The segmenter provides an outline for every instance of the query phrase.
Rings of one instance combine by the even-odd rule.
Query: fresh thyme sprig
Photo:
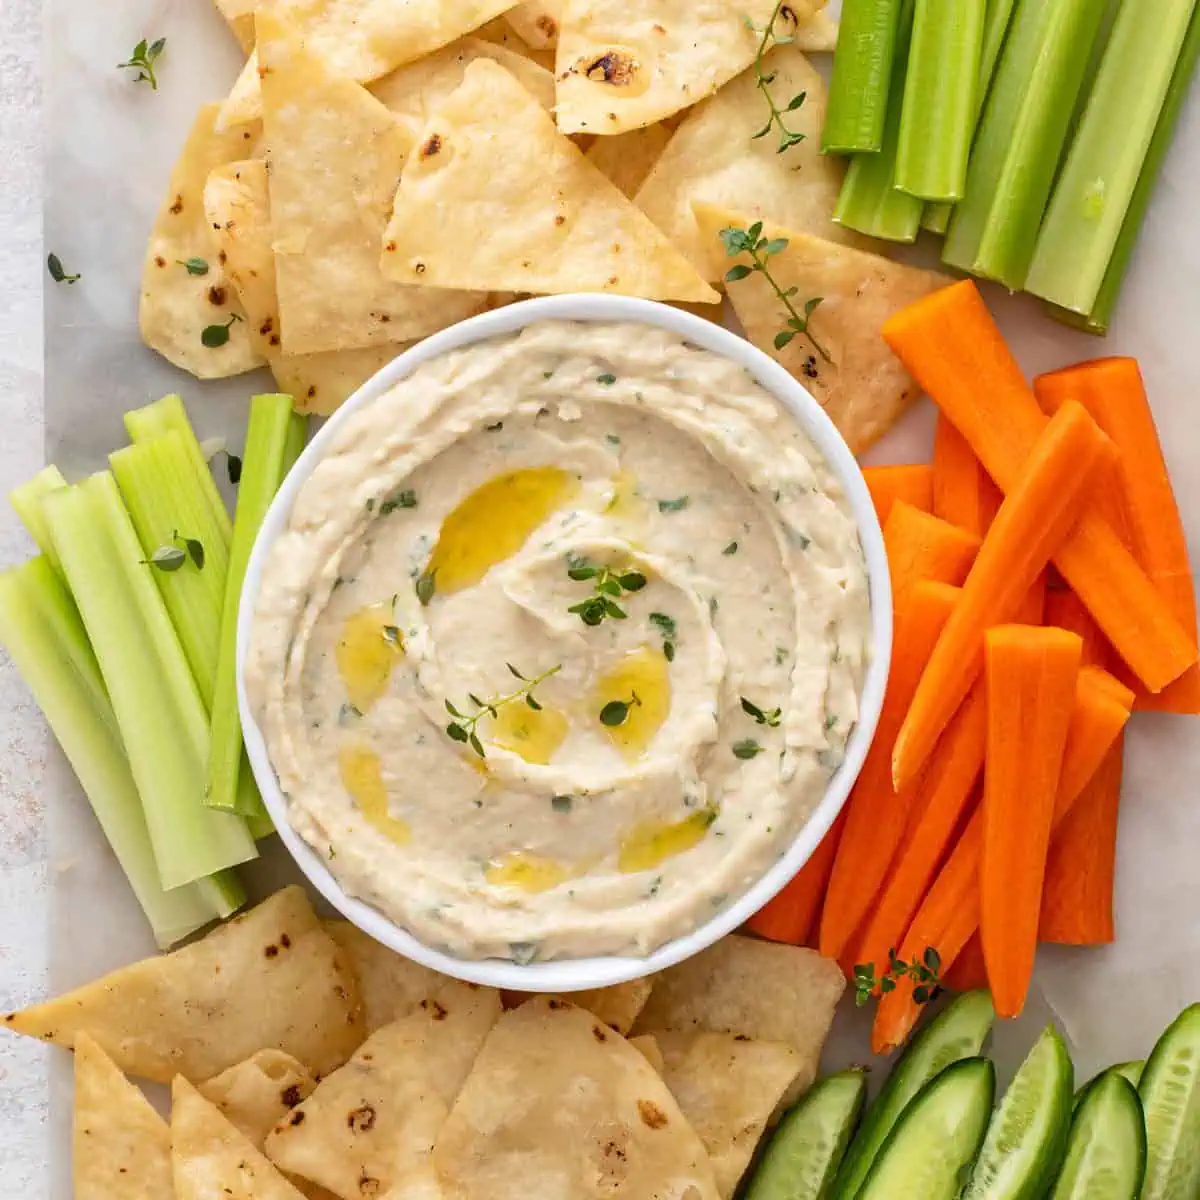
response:
[[[619,727],[626,722],[633,707],[641,707],[643,701],[634,690],[629,701],[616,700],[610,701],[603,706],[599,714],[600,723],[611,728]]]
[[[454,741],[466,744],[481,758],[486,757],[485,751],[477,732],[478,722],[486,715],[496,718],[500,708],[523,698],[528,707],[539,712],[543,707],[532,694],[534,689],[546,679],[558,673],[563,668],[558,664],[533,679],[528,679],[512,663],[507,663],[508,670],[523,686],[508,694],[497,696],[484,700],[473,694],[468,694],[468,699],[477,711],[469,715],[459,710],[448,698],[445,702],[446,711],[455,719],[446,726],[446,733]]]
[[[157,92],[158,83],[154,65],[165,48],[167,38],[160,38],[149,44],[146,38],[137,43],[128,61],[117,64],[119,69],[134,69],[138,72],[133,82],[146,82]]]
[[[877,977],[874,963],[856,965],[853,970],[857,1007],[864,1007],[877,990],[882,994],[893,992],[901,979],[908,978],[914,983],[913,999],[916,1004],[923,1005],[933,1000],[941,993],[941,956],[935,948],[928,946],[919,960],[915,955],[911,963],[901,960],[894,949],[889,950],[889,967],[881,976]]]
[[[802,315],[792,302],[799,290],[795,285],[783,290],[767,266],[769,259],[785,250],[789,244],[786,238],[769,239],[763,236],[763,222],[756,222],[747,229],[732,227],[721,230],[719,235],[729,257],[733,258],[744,253],[750,257],[752,265],[740,264],[733,266],[725,275],[725,282],[738,282],[757,272],[762,275],[784,306],[788,314],[785,328],[775,336],[774,345],[777,350],[782,350],[799,334],[803,334],[826,362],[832,365],[833,361],[829,353],[810,331],[809,322],[814,312],[823,301],[823,297],[811,298],[804,303]]]
[[[243,318],[236,313],[230,313],[228,322],[224,324],[214,324],[204,327],[201,333],[201,341],[204,346],[211,349],[219,348],[227,344],[230,340],[232,326],[237,322],[241,322]]]
[[[606,566],[596,566],[583,559],[569,559],[567,572],[570,579],[577,581],[593,581],[594,594],[578,604],[569,607],[568,612],[579,616],[584,625],[599,626],[606,618],[625,619],[628,614],[616,601],[626,593],[633,593],[643,589],[647,582],[645,575],[637,571],[615,571]]]
[[[59,283],[73,284],[81,279],[81,274],[68,274],[64,268],[59,257],[53,253],[47,255],[47,268],[50,276],[54,282]]]
[[[160,545],[143,563],[163,572],[169,573],[179,570],[190,557],[198,571],[204,569],[206,558],[204,546],[200,540],[184,536],[177,531],[173,531],[170,544]]]
[[[792,97],[782,109],[776,103],[771,88],[778,75],[778,71],[764,72],[764,58],[773,47],[791,44],[795,40],[793,35],[780,36],[776,31],[776,25],[782,19],[789,21],[794,29],[797,23],[796,14],[784,0],[779,0],[769,20],[763,28],[759,29],[747,15],[745,21],[746,27],[760,38],[754,65],[757,86],[765,98],[769,108],[769,118],[765,126],[752,136],[753,140],[761,139],[777,128],[779,132],[778,154],[782,154],[806,139],[806,134],[790,130],[784,118],[786,114],[800,109],[806,101],[807,94],[802,92]]]
[[[759,724],[774,728],[778,727],[781,723],[782,717],[782,709],[778,707],[772,710],[764,710],[742,695],[740,702],[742,710]]]

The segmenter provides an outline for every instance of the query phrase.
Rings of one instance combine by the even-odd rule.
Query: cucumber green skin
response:
[[[1062,1162],[1071,1122],[1074,1082],[1073,1064],[1065,1042],[1052,1024],[1042,1034],[994,1115],[968,1185],[963,1194],[963,1200],[1042,1200],[1050,1191]],[[1004,1143],[1008,1105],[1019,1102],[1015,1089],[1032,1057],[1046,1045],[1050,1050],[1050,1089],[1044,1097],[1039,1121],[1042,1131],[1041,1142],[1029,1148],[1024,1171],[1012,1176],[1015,1148]],[[1027,1119],[1020,1124],[1027,1135],[1035,1122]]]
[[[1146,1133],[1141,1101],[1135,1088],[1118,1067],[1103,1073],[1087,1085],[1080,1097],[1072,1124],[1063,1165],[1050,1200],[1139,1200],[1146,1167]],[[1098,1169],[1101,1164],[1105,1169],[1103,1176]]]
[[[897,1200],[908,1195],[921,1200],[957,1200],[963,1181],[985,1138],[995,1096],[995,1067],[988,1059],[970,1058],[954,1063],[925,1085],[905,1110],[880,1150],[858,1195],[858,1200]],[[960,1115],[964,1129],[958,1160],[949,1157],[949,1147],[940,1141],[929,1143],[939,1106],[953,1102],[963,1105]],[[969,1098],[950,1097],[961,1088],[970,1093]],[[914,1178],[914,1164],[926,1171],[923,1177]]]
[[[1147,1165],[1141,1200],[1195,1200],[1200,1194],[1200,1006],[1200,1002],[1186,1009],[1161,1036],[1146,1064],[1139,1087],[1147,1129]],[[1169,1092],[1181,1082],[1187,1093],[1185,1106],[1179,1117],[1173,1120],[1167,1108]]]
[[[1111,1074],[1117,1074],[1124,1078],[1137,1091],[1145,1065],[1145,1060],[1137,1060],[1115,1065],[1101,1072],[1076,1092],[1074,1106],[1077,1111],[1090,1089]]]
[[[915,1038],[892,1072],[882,1091],[870,1107],[843,1163],[830,1194],[831,1200],[854,1200],[889,1134],[914,1096],[933,1078],[954,1062],[979,1054],[995,1020],[995,1012],[988,991],[974,991],[958,996]]]
[[[743,1195],[741,1200],[825,1200],[864,1109],[867,1090],[866,1079],[862,1071],[845,1071],[821,1080],[783,1119],[768,1143],[764,1154]],[[832,1131],[833,1135],[824,1162],[813,1161],[812,1147]]]

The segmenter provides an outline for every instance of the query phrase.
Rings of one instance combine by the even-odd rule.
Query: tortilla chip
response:
[[[660,122],[646,127],[615,136],[597,137],[587,152],[588,161],[599,170],[628,198],[633,199],[661,157],[672,135],[671,131]]]
[[[664,1061],[663,1077],[684,1115],[703,1142],[712,1163],[721,1197],[731,1199],[773,1114],[801,1070],[801,1053],[786,1043],[750,1040],[731,1034],[700,1032],[659,1032],[653,1035]]]
[[[505,14],[504,18],[512,27],[520,38],[533,48],[539,50],[553,50],[558,44],[560,28],[566,5],[566,0],[524,0]]]
[[[249,54],[252,50],[255,38],[254,23],[254,9],[261,0],[214,0],[215,6],[227,22],[243,50]]]
[[[732,934],[690,959],[657,975],[654,989],[634,1028],[637,1033],[662,1030],[730,1033],[756,1040],[787,1043],[799,1052],[794,1092],[805,1090],[815,1077],[821,1051],[846,982],[837,964],[809,950]]]
[[[920,390],[879,334],[883,324],[893,313],[952,281],[947,277],[768,223],[764,230],[766,237],[788,239],[787,248],[771,259],[771,273],[782,288],[798,287],[797,305],[810,297],[823,299],[811,318],[811,330],[833,361],[825,362],[808,338],[799,335],[782,350],[775,349],[775,339],[788,317],[770,285],[758,274],[728,285],[729,299],[750,340],[789,370],[822,405],[854,453],[859,454],[890,429],[918,395]],[[707,236],[716,242],[719,230],[734,225],[745,229],[752,223],[749,214],[697,205],[696,213]]]
[[[258,14],[258,49],[264,72],[265,126],[270,172],[270,202],[282,336],[285,353],[310,353],[413,340],[438,330],[486,308],[487,295],[439,292],[423,287],[404,287],[384,279],[379,270],[379,249],[409,142],[397,119],[364,88],[327,70],[276,18],[261,9]]]
[[[753,135],[763,127],[767,108],[752,71],[745,73],[687,116],[637,195],[636,202],[708,280],[721,280],[726,267],[721,247],[702,238],[692,211],[693,201],[722,205],[837,241],[853,238],[830,220],[844,176],[842,161],[819,154],[820,131],[824,121],[827,93],[820,76],[804,56],[789,45],[772,51],[765,65],[777,75],[772,90],[779,99],[806,92],[806,104],[787,115],[788,129],[805,134],[807,139],[780,155],[775,132],[756,140]]]
[[[826,11],[822,10],[813,13],[810,17],[798,24],[793,44],[797,50],[807,53],[831,53],[836,50],[839,33],[839,22]]]
[[[284,888],[253,909],[219,927],[200,941],[173,952],[130,965],[72,992],[5,1017],[8,1029],[70,1048],[80,1032],[91,1036],[125,1073],[169,1083],[177,1073],[196,1081],[209,1079],[262,1049],[280,1049],[294,1056],[311,1071],[321,1075],[342,1064],[362,1041],[363,1025],[355,981],[335,943],[321,927],[302,888]]]
[[[493,1029],[435,1145],[433,1158],[447,1200],[526,1200],[530,1197],[568,1197],[579,1200],[603,1197],[686,1197],[690,1200],[711,1200],[719,1194],[702,1143],[685,1121],[668,1089],[643,1056],[631,1045],[584,1010],[558,1000],[539,997],[504,1015]]]
[[[219,1111],[181,1076],[173,1081],[171,1127],[173,1171],[177,1200],[304,1200],[303,1196]]]
[[[481,59],[469,64],[462,84],[428,122],[403,174],[384,244],[382,271],[399,282],[532,293],[602,291],[660,299],[712,300],[717,297],[644,216],[584,158],[579,149],[557,131],[551,118],[513,76],[492,61]]]
[[[315,1089],[316,1081],[303,1065],[291,1056],[277,1050],[263,1050],[196,1087],[201,1095],[215,1105],[225,1118],[232,1123],[247,1140],[260,1150],[272,1128]]]
[[[411,344],[388,344],[351,350],[284,356],[281,352],[281,324],[279,318],[266,163],[261,160],[246,160],[221,166],[210,174],[204,190],[205,213],[220,260],[240,299],[257,350],[266,360],[280,390],[292,395],[298,411],[328,416],[378,371]]]
[[[553,74],[555,70],[555,54],[553,50],[544,50],[535,48],[518,35],[504,15],[496,18],[474,31],[474,36],[503,47],[527,59]]]
[[[227,132],[260,121],[263,115],[263,106],[258,55],[256,49],[251,49],[249,56],[225,100],[221,102],[216,122],[217,132]],[[251,11],[250,18],[253,29],[254,15]],[[251,45],[255,42],[252,36]]]
[[[131,1084],[93,1039],[82,1033],[76,1041],[73,1134],[74,1200],[174,1200],[168,1126],[135,1085]]]
[[[665,1062],[662,1052],[654,1035],[644,1034],[630,1039],[630,1045],[636,1048],[661,1077],[665,1069]]]
[[[419,1181],[432,1180],[430,1151],[501,1009],[497,992],[479,989],[423,1002],[415,1011],[373,1034],[349,1063],[322,1081],[312,1095],[281,1122],[267,1139],[266,1152],[281,1169],[315,1182],[348,1200],[364,1195],[386,1195],[394,1186],[399,1194]]]
[[[675,302],[671,306],[702,318],[720,326],[724,326],[725,311],[723,302],[716,304],[699,304]]]
[[[550,997],[566,1001],[586,1010],[603,1022],[623,1035],[628,1033],[649,998],[653,985],[652,978],[644,978],[607,987],[557,995]],[[530,993],[506,992],[503,997],[507,1007],[517,1007],[531,998]]]
[[[151,232],[142,273],[139,320],[143,341],[178,367],[202,379],[222,378],[247,372],[264,364],[255,350],[244,313],[217,259],[203,209],[203,188],[210,171],[222,164],[245,157],[254,136],[247,130],[222,135],[214,132],[217,105],[201,108],[179,158],[171,172],[167,192]],[[200,338],[205,327],[227,324],[234,316],[227,343],[219,347],[207,348]],[[191,258],[203,259],[208,268],[204,275],[192,275],[183,264]]]
[[[556,64],[558,125],[563,132],[620,133],[650,124],[701,101],[754,62],[762,36],[749,26],[763,28],[776,10],[775,0],[726,0],[698,5],[694,0],[644,0],[634,7],[626,0],[572,0],[560,31]],[[801,21],[821,5],[810,0],[798,0],[789,7]]]

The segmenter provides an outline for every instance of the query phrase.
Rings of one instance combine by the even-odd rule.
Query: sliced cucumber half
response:
[[[1073,1097],[1073,1066],[1064,1040],[1052,1025],[1046,1028],[1021,1066],[992,1119],[963,1200],[1033,1200],[1046,1194],[1061,1164],[1070,1123]]]
[[[977,1154],[987,1129],[995,1094],[995,1069],[988,1059],[972,1058],[954,1063],[923,1088],[908,1107],[887,1138],[858,1196],[858,1200],[895,1200],[899,1197],[918,1197],[922,1200],[957,1200],[965,1176]]]
[[[1162,1035],[1147,1062],[1139,1087],[1145,1117],[1147,1136],[1147,1170],[1142,1195],[1143,1200],[1196,1200],[1200,1195],[1200,1006],[1200,1002],[1185,1010]]]
[[[1146,1168],[1146,1135],[1141,1102],[1134,1086],[1116,1067],[1099,1076],[1084,1089],[1071,1126],[1064,1162],[1050,1200],[1138,1200]]]
[[[1144,1060],[1138,1060],[1115,1065],[1101,1072],[1076,1092],[1074,1103],[1076,1112],[1088,1093],[1088,1091],[1102,1080],[1115,1073],[1121,1076],[1129,1082],[1136,1091],[1138,1087],[1145,1064]]]
[[[769,1142],[759,1165],[753,1174],[742,1200],[825,1200],[865,1106],[867,1086],[863,1071],[846,1071],[828,1077],[816,1085],[783,1119]]]
[[[831,1195],[838,1200],[852,1200],[856,1197],[885,1141],[907,1106],[926,1084],[954,1062],[979,1055],[994,1023],[995,1013],[989,993],[985,991],[972,991],[959,996],[919,1033],[895,1067],[878,1097],[870,1107],[838,1173]]]

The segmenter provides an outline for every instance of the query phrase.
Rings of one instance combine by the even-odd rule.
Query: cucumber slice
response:
[[[1142,1200],[1195,1200],[1200,1194],[1200,1006],[1199,1002],[1186,1009],[1162,1035],[1147,1062],[1139,1087],[1146,1120],[1148,1160]]]
[[[888,1137],[858,1195],[858,1200],[895,1200],[899,1197],[919,1197],[923,1200],[957,1200],[963,1180],[977,1154],[986,1132],[995,1094],[995,1069],[988,1059],[972,1058],[954,1063],[928,1084],[909,1105]]]
[[[785,1116],[771,1139],[744,1195],[744,1200],[822,1200],[826,1197],[865,1106],[867,1086],[863,1071],[851,1070],[832,1075],[820,1082]]]
[[[1120,1072],[1118,1067],[1098,1076],[1084,1089],[1070,1131],[1064,1163],[1050,1200],[1138,1200],[1146,1165],[1146,1135],[1141,1103],[1135,1088]]]
[[[1066,1045],[1053,1025],[1046,1028],[1018,1071],[992,1120],[963,1200],[1032,1200],[1046,1195],[1061,1163],[1070,1124],[1073,1095],[1073,1066]]]
[[[1101,1072],[1076,1092],[1074,1106],[1077,1111],[1090,1089],[1111,1074],[1119,1075],[1128,1081],[1136,1092],[1145,1066],[1144,1060],[1137,1060],[1116,1065]]]
[[[957,997],[915,1038],[892,1072],[878,1097],[871,1106],[838,1174],[831,1194],[834,1200],[854,1200],[889,1134],[908,1104],[927,1083],[954,1062],[979,1054],[995,1020],[995,1013],[989,992],[973,991]]]

